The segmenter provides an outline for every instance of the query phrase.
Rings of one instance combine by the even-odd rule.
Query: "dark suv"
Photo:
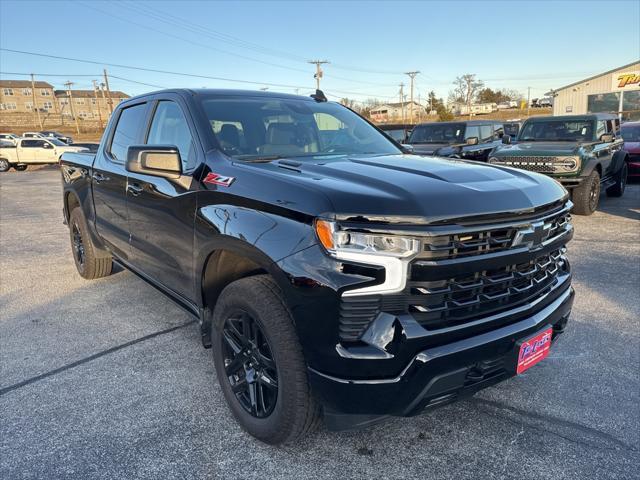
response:
[[[491,153],[489,163],[496,165],[509,166],[549,175],[571,191],[575,214],[590,215],[597,209],[601,188],[606,190],[607,195],[617,197],[622,196],[626,186],[628,170],[628,155],[623,148],[624,142],[619,132],[620,126],[618,117],[612,114],[596,114],[565,116],[543,116],[530,118],[524,122],[515,141],[505,135],[504,144],[499,146]]]
[[[447,122],[425,123],[417,125],[406,142],[415,154],[486,161],[491,150],[498,145],[504,134],[504,124],[490,121],[464,121],[460,122]]]
[[[290,441],[312,430],[323,416],[329,428],[347,428],[371,423],[391,415],[408,416],[454,401],[526,370],[547,356],[552,343],[564,331],[572,306],[571,274],[565,246],[573,235],[566,189],[544,176],[481,163],[410,155],[359,115],[317,93],[313,98],[263,92],[184,89],[161,91],[125,100],[116,107],[96,154],[64,154],[61,163],[64,212],[77,271],[88,280],[109,275],[114,262],[134,272],[198,318],[204,346],[212,347],[218,382],[231,411],[245,430],[269,444]],[[108,298],[98,308],[108,311]]]

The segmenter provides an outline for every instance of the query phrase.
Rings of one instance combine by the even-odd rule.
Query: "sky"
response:
[[[331,100],[345,97],[360,101],[375,97],[382,101],[398,101],[399,83],[405,83],[404,92],[409,94],[409,77],[403,72],[420,71],[415,80],[415,98],[424,101],[430,89],[445,99],[457,75],[473,73],[489,87],[514,89],[535,98],[550,90],[640,59],[640,1],[445,1],[331,1],[327,2],[283,1],[197,1],[54,1],[0,0],[0,55],[0,79],[27,79],[23,74],[31,73],[61,89],[65,81],[75,82],[74,88],[91,88],[92,79],[100,81],[103,68],[108,70],[110,87],[132,95],[168,87],[190,87],[263,89],[308,95],[315,89],[314,67],[308,60],[327,60],[321,87]],[[95,64],[15,53],[8,49],[91,61]],[[124,66],[182,73],[190,76],[130,69]]]

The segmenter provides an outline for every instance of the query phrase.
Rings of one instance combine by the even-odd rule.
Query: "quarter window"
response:
[[[144,103],[123,109],[121,113],[115,130],[110,148],[111,156],[118,161],[123,162],[126,158],[128,147],[138,142],[140,129],[145,117],[147,103]]]
[[[160,101],[156,109],[146,143],[150,145],[161,145],[174,146],[178,148],[182,162],[183,171],[191,171],[195,166],[196,158],[192,136],[186,119],[179,105],[171,101]]]

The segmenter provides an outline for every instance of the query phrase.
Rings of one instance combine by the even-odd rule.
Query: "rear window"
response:
[[[123,109],[118,120],[110,148],[111,157],[120,162],[124,162],[126,158],[128,147],[135,144],[141,143],[140,134],[142,123],[144,122],[147,104],[145,103]]]

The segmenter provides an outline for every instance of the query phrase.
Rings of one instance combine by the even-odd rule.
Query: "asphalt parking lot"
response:
[[[84,281],[74,270],[67,229],[61,222],[60,173],[51,167],[35,171],[0,173],[0,479],[124,478],[312,478],[563,479],[638,478],[640,434],[640,185],[631,185],[622,199],[602,198],[599,211],[591,217],[574,217],[576,236],[569,248],[577,297],[569,328],[548,359],[529,371],[467,400],[412,419],[397,419],[362,431],[334,433],[323,430],[301,443],[280,448],[265,446],[243,432],[232,419],[216,380],[210,352],[201,347],[198,328],[186,313],[126,270],[97,281]]]

